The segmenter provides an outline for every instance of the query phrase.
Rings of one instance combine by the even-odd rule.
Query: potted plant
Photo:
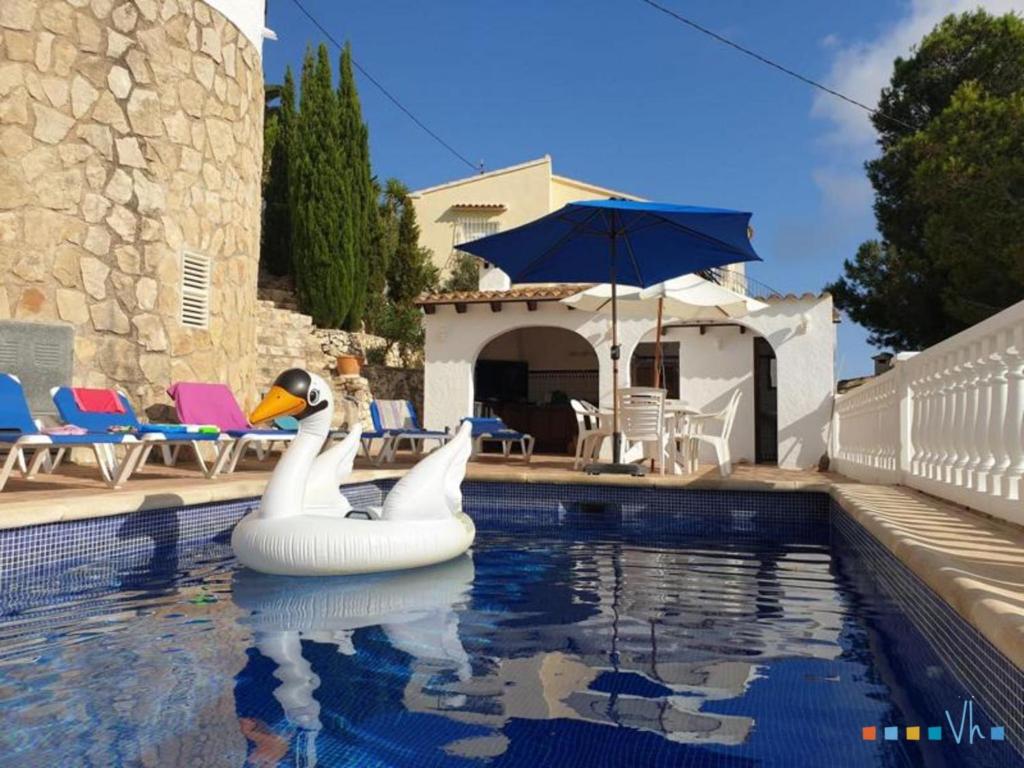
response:
[[[361,368],[361,361],[358,356],[349,354],[350,355],[339,355],[336,359],[336,370],[339,375],[344,376],[359,376]]]

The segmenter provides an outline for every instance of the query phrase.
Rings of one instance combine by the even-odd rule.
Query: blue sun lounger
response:
[[[417,454],[422,453],[425,441],[436,441],[440,447],[454,437],[449,431],[427,430],[421,427],[413,402],[406,400],[374,400],[370,406],[370,413],[374,428],[372,432],[362,432],[362,442],[364,451],[370,459],[370,446],[373,439],[383,439],[383,445],[375,460],[377,464],[393,461],[401,442],[406,441]]]
[[[56,465],[50,454],[52,448],[61,453],[73,447],[91,448],[96,455],[98,468],[105,483],[111,487],[119,487],[128,479],[136,467],[142,452],[146,446],[133,435],[90,432],[83,434],[48,434],[40,430],[32,416],[20,380],[15,376],[0,372],[0,454],[7,453],[0,467],[0,491],[5,486],[14,469],[18,468],[26,479],[33,479],[42,468],[51,472]],[[125,454],[119,462],[114,450],[115,446],[125,446]]]
[[[220,474],[229,458],[234,439],[223,433],[199,432],[197,427],[170,424],[162,425],[143,424],[138,419],[126,395],[119,391],[115,392],[124,409],[125,413],[102,413],[82,411],[75,400],[73,390],[68,387],[59,387],[51,389],[51,395],[61,417],[64,422],[82,427],[92,432],[105,433],[114,430],[128,428],[145,446],[138,461],[138,466],[143,466],[148,460],[154,448],[161,448],[165,464],[172,466],[176,463],[181,447],[192,447],[197,465],[206,478],[210,478]],[[213,446],[213,459],[208,465],[199,447],[204,444]]]
[[[472,425],[471,435],[474,446],[474,456],[482,452],[484,442],[499,442],[502,447],[502,453],[505,458],[510,457],[512,445],[518,443],[525,462],[529,463],[532,457],[535,440],[534,436],[510,429],[499,417],[466,417],[462,421],[469,421]]]

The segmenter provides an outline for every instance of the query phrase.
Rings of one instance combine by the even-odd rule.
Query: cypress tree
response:
[[[348,287],[349,305],[344,324],[346,328],[356,330],[360,328],[367,305],[369,285],[378,281],[369,274],[375,265],[373,255],[375,236],[375,188],[371,170],[367,127],[363,120],[352,65],[351,45],[347,42],[341,54],[338,92],[340,143],[343,148],[344,177],[346,185],[346,206],[342,214],[344,256],[348,265],[349,283]]]
[[[434,287],[437,283],[438,273],[432,262],[430,251],[419,245],[420,230],[416,218],[415,210],[408,196],[408,189],[398,179],[390,179],[387,183],[386,193],[397,215],[395,249],[388,266],[388,298],[395,304],[410,305],[419,294]]]
[[[290,143],[293,134],[295,117],[293,76],[290,66],[285,71],[284,81],[278,92],[279,105],[267,115],[265,130],[265,142],[268,146],[268,157],[265,164],[264,215],[261,246],[261,265],[273,275],[287,275],[293,272],[290,205],[289,194],[289,165]]]
[[[338,327],[349,314],[349,295],[346,288],[350,282],[342,244],[342,213],[346,208],[346,186],[343,175],[342,149],[338,140],[338,102],[332,86],[331,67],[326,45],[320,44],[315,60],[311,49],[307,47],[302,67],[300,108],[290,140],[289,167],[292,244],[297,291],[302,308],[322,327]]]
[[[388,265],[397,233],[382,200],[383,190],[375,176],[372,180],[373,201],[371,220],[371,240],[368,269],[366,312],[364,316],[364,321],[369,332],[374,333],[382,314],[386,299],[387,275]]]

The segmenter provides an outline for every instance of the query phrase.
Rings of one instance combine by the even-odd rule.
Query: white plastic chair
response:
[[[665,390],[647,387],[633,387],[618,390],[619,431],[630,446],[641,442],[649,451],[647,455],[659,457],[658,462],[661,474],[665,473],[667,463],[675,457],[666,456],[665,425]]]
[[[571,399],[570,402],[576,418],[578,433],[574,465],[574,469],[580,469],[583,464],[584,460],[593,460],[597,458],[605,438],[610,437],[612,433],[610,425],[602,425],[600,412],[597,407],[586,401]]]
[[[732,394],[728,403],[722,410],[712,413],[691,415],[687,417],[687,433],[677,438],[677,451],[682,453],[688,466],[688,471],[695,471],[697,467],[699,443],[703,442],[712,446],[715,452],[721,476],[731,475],[732,468],[729,441],[738,408],[741,393],[737,388]],[[720,430],[716,433],[705,433],[706,427],[720,422]],[[679,449],[679,442],[685,442],[683,449]]]

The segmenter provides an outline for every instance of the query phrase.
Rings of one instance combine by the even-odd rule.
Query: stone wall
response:
[[[424,386],[424,370],[422,369],[367,365],[362,369],[362,374],[368,381],[370,390],[376,399],[387,400],[399,399],[413,401],[422,422],[423,414]]]
[[[321,329],[317,328],[315,333],[323,353],[333,361],[339,356],[346,355],[353,355],[363,360],[370,350],[382,348],[387,344],[384,338],[370,334],[333,329]],[[386,365],[397,366],[401,365],[401,359],[397,348],[393,348],[386,354]]]
[[[229,21],[202,2],[189,0],[1,0],[0,15],[0,317],[75,325],[75,383],[123,388],[139,406],[167,403],[164,388],[175,379],[226,381],[249,406],[254,398],[256,280],[259,246],[263,92],[260,55]],[[186,328],[180,324],[180,258],[185,249],[212,259],[209,330]]]

